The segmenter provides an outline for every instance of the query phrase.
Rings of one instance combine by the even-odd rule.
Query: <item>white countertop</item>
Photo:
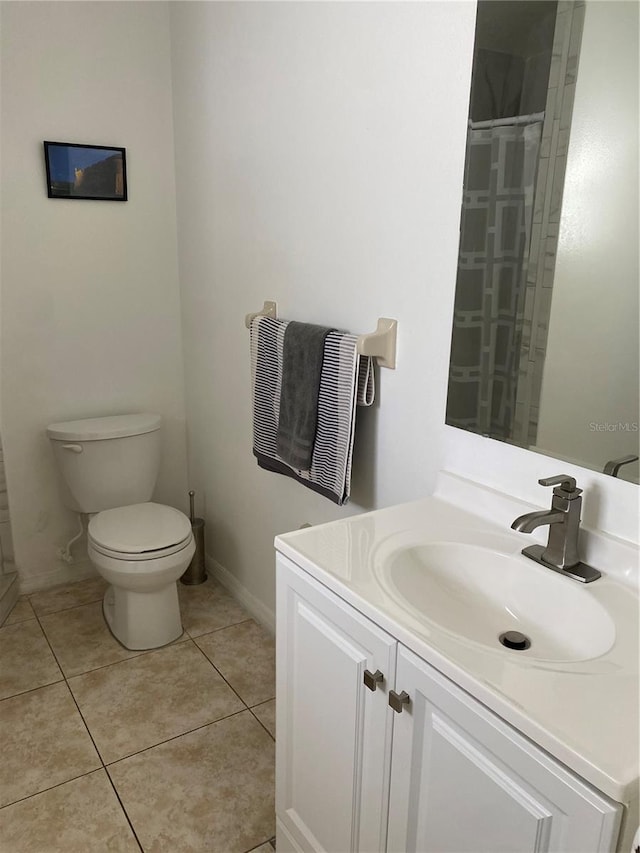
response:
[[[550,572],[519,554],[522,547],[545,538],[546,528],[532,537],[509,530],[515,516],[535,508],[448,474],[442,474],[435,495],[416,502],[372,512],[276,537],[276,548],[484,704],[595,787],[618,802],[628,803],[638,798],[639,746],[638,598],[637,593],[638,550],[636,545],[584,530],[582,556],[603,572],[601,579],[580,587],[581,593],[591,596],[611,614],[616,626],[616,640],[608,653],[588,661],[539,661],[532,650],[515,653],[496,644],[495,649],[448,632],[399,601],[380,580],[384,557],[400,547],[433,541],[500,542],[502,551],[514,555],[514,568],[520,559],[531,571]],[[560,583],[574,584],[579,582],[558,576]]]

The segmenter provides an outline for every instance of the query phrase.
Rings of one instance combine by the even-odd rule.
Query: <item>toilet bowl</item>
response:
[[[186,516],[174,508],[150,502],[138,504],[101,511],[90,519],[88,530],[88,555],[97,570],[110,585],[104,597],[103,610],[106,622],[116,639],[128,649],[137,650],[156,648],[174,641],[183,633],[181,622],[176,582],[186,569],[196,549],[190,523]]]
[[[61,476],[62,499],[70,510],[91,516],[88,527],[88,554],[96,569],[110,585],[104,598],[103,609],[106,622],[114,636],[127,648],[137,650],[156,648],[176,640],[182,632],[176,582],[187,568],[196,549],[189,519],[177,509],[151,501],[160,466],[161,416],[151,413],[136,413],[93,418],[50,424],[47,431]]]

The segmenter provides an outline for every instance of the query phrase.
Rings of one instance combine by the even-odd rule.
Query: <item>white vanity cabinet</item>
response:
[[[399,643],[396,676],[397,689],[409,692],[410,704],[394,717],[391,781],[387,851],[398,853],[413,851],[435,853],[541,853],[545,851],[583,853],[615,850],[622,807],[603,797],[419,657]]]
[[[423,853],[597,853],[616,850],[622,807],[601,795],[406,647],[281,554],[277,555],[277,853],[292,851]],[[394,711],[388,703],[405,692],[409,698]]]
[[[276,811],[289,837],[278,835],[278,853],[289,850],[341,852],[385,850],[393,715],[387,701],[386,683],[394,683],[396,640],[279,555],[278,560],[278,598],[276,651],[277,664],[276,763]],[[383,673],[384,681],[372,681],[373,691],[364,687],[364,673]]]

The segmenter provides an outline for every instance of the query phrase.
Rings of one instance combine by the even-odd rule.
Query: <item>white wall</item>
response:
[[[151,410],[165,418],[165,454],[156,498],[183,508],[187,486],[179,296],[178,291],[168,6],[164,3],[12,2],[2,4],[2,434],[10,495],[15,551],[23,591],[80,575],[83,566],[70,567],[56,558],[56,550],[75,532],[76,520],[60,503],[51,451],[43,429],[48,422],[104,414]],[[42,144],[44,139],[126,146],[130,201],[124,203],[47,199]]]
[[[279,532],[424,495],[433,488],[444,413],[475,13],[475,3],[177,3],[171,4],[172,48],[179,240],[191,476],[207,521],[208,551],[254,597],[272,610],[274,591],[273,536]],[[398,370],[380,370],[377,408],[360,412],[351,506],[341,509],[286,478],[258,469],[252,455],[248,334],[243,322],[245,313],[259,310],[264,299],[276,299],[280,316],[364,332],[374,330],[379,315],[398,318]]]
[[[180,265],[191,471],[189,481],[198,492],[198,511],[206,515],[209,552],[267,619],[273,607],[273,535],[288,529],[418,497],[431,491],[441,466],[544,506],[549,496],[535,481],[567,465],[443,425],[475,10],[474,3],[177,3],[171,5],[171,21]],[[181,507],[186,486],[176,246],[168,21],[165,3],[24,3],[2,4],[3,327],[2,332],[3,431],[18,559],[26,588],[77,574],[55,560],[55,551],[73,531],[73,518],[60,506],[51,454],[42,428],[53,420],[136,408],[162,412],[168,425],[164,468],[157,498]],[[268,298],[277,298],[283,316],[369,332],[380,315],[399,318],[398,370],[379,372],[378,406],[359,413],[352,505],[340,509],[291,481],[258,469],[251,454],[248,336],[242,319]],[[131,199],[127,204],[46,200],[41,143],[46,138],[126,145]],[[586,486],[585,520],[628,538],[637,538],[638,488],[570,466]]]
[[[639,381],[638,153],[638,32],[639,8],[636,2],[587,2],[573,113],[545,368],[541,394],[538,446],[552,448],[561,456],[585,460],[601,471],[607,460],[639,452]],[[638,476],[638,463],[621,468],[620,477]]]

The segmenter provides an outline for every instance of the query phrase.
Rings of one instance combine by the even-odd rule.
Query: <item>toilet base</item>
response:
[[[128,650],[145,650],[157,648],[168,644],[179,638],[183,632],[181,621],[177,589],[177,583],[173,581],[158,590],[152,591],[137,592],[119,587],[109,586],[103,600],[103,613],[107,624],[114,637]]]

